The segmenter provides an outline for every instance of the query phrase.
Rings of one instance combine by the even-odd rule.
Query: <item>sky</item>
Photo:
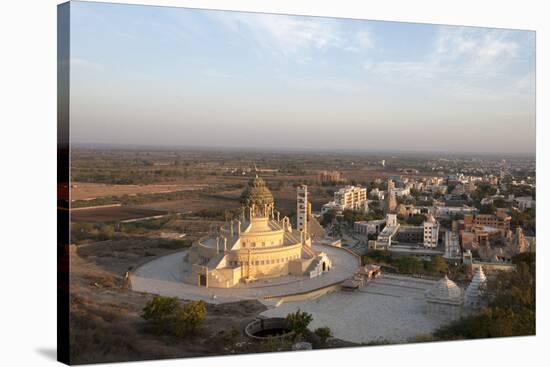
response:
[[[526,153],[535,153],[535,32],[529,31],[252,13],[100,3],[71,2],[71,73],[71,140],[73,144],[111,144],[189,147],[222,147],[242,148],[388,151]]]

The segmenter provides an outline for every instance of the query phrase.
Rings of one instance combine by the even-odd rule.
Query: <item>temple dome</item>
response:
[[[257,176],[251,180],[248,185],[242,193],[240,198],[241,204],[248,207],[253,204],[256,206],[260,207],[264,205],[272,205],[274,201],[273,195],[262,178]]]
[[[426,296],[428,300],[439,302],[458,302],[462,301],[463,294],[461,288],[459,287],[451,280],[446,276],[436,283],[431,289],[427,291]]]

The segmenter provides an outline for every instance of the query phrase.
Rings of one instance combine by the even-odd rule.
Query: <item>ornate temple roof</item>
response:
[[[487,281],[485,275],[481,266],[477,270],[471,282],[467,288],[465,293],[464,300],[467,307],[473,308],[477,308],[481,306],[481,298],[485,291]]]
[[[241,204],[248,207],[253,204],[256,206],[261,207],[264,205],[272,205],[274,201],[273,195],[262,178],[257,176],[251,180],[248,185],[242,193],[240,198]]]
[[[463,294],[461,288],[459,287],[451,280],[446,276],[436,283],[431,289],[427,291],[426,296],[427,300],[435,302],[454,303],[461,303]]]

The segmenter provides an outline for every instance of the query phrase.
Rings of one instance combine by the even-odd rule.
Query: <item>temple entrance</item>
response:
[[[206,275],[202,274],[200,274],[199,277],[199,286],[204,286],[205,288],[207,284],[206,283]]]
[[[322,264],[322,271],[325,272],[326,270],[326,264],[324,261]]]

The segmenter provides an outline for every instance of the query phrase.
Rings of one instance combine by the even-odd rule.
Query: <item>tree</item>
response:
[[[326,344],[327,339],[333,336],[330,328],[325,326],[326,327],[321,327],[317,328],[314,332],[320,339],[321,344],[324,345]]]
[[[536,211],[533,207],[524,212],[518,211],[511,211],[511,222],[511,228],[522,227],[526,233],[536,233]]]
[[[417,258],[413,256],[406,256],[399,259],[397,265],[400,273],[415,274],[419,273],[423,268],[423,265],[421,261]]]
[[[308,326],[311,322],[313,320],[312,315],[299,309],[295,313],[291,313],[287,315],[286,319],[289,325],[289,329],[293,331],[298,335],[303,335],[306,331]]]
[[[421,193],[420,191],[414,188],[411,188],[410,191],[410,196],[411,196],[416,199],[418,199],[420,197]]]
[[[415,214],[412,216],[405,219],[406,223],[411,225],[418,226],[422,225],[426,218],[423,214]]]
[[[180,301],[176,298],[163,297],[159,296],[155,296],[152,300],[148,301],[144,307],[142,317],[146,320],[154,323],[159,334],[169,331],[171,324],[174,320],[174,316],[179,308],[181,307]]]
[[[486,205],[481,205],[479,209],[479,213],[482,214],[494,214],[496,211],[496,206],[492,204],[488,204]]]
[[[427,263],[427,269],[430,273],[435,274],[437,273],[442,274],[447,273],[448,269],[448,265],[446,261],[440,256],[436,256],[431,259],[431,261]]]
[[[362,221],[366,220],[367,217],[362,213],[354,210],[346,209],[343,212],[343,220],[350,225],[352,225],[356,222],[358,221]]]
[[[194,301],[184,305],[179,309],[177,310],[176,317],[176,322],[174,326],[174,331],[177,336],[183,336],[195,332],[205,319],[207,314],[205,301]]]
[[[387,250],[372,250],[368,251],[366,256],[364,256],[364,264],[373,263],[380,263],[391,264],[393,259],[392,258],[391,252]],[[371,261],[373,262],[368,262]]]
[[[324,226],[331,224],[336,217],[336,210],[332,209],[331,209],[327,211],[322,215],[321,224]]]

